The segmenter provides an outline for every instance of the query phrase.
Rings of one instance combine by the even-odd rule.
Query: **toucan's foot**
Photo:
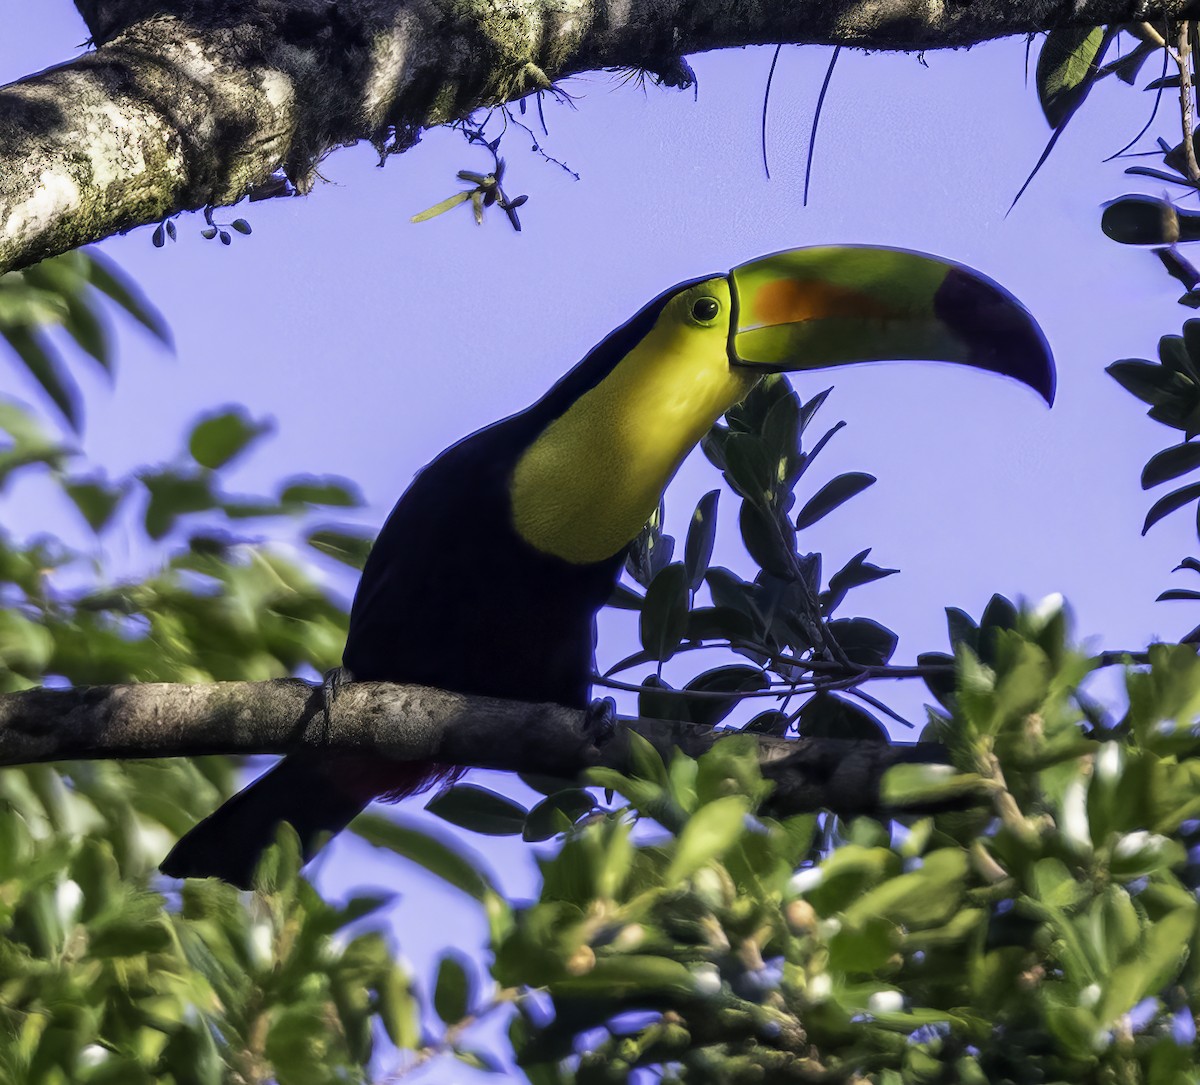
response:
[[[611,696],[592,700],[585,711],[584,730],[596,746],[602,746],[612,738],[617,726],[616,702]]]
[[[331,714],[333,705],[342,687],[346,684],[355,681],[352,674],[345,666],[333,668],[324,673],[322,683],[323,713],[325,727],[327,732],[332,728]]]

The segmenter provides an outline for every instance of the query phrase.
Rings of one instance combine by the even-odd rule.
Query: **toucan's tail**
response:
[[[275,842],[278,824],[286,820],[297,831],[305,860],[312,856],[323,834],[333,834],[344,828],[376,795],[386,790],[395,798],[422,790],[436,775],[426,762],[387,762],[387,775],[382,779],[380,760],[351,755],[334,756],[291,754],[184,835],[159,866],[163,873],[175,877],[217,877],[243,889],[250,887],[255,869],[264,851]]]

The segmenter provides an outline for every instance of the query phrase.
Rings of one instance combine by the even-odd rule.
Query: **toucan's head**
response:
[[[728,273],[682,284],[661,295],[606,338],[534,406],[516,418],[529,436],[510,476],[513,521],[518,533],[537,549],[581,565],[616,556],[639,532],[683,458],[724,412],[748,393],[764,372],[813,370],[855,362],[915,359],[955,362],[1021,380],[1051,403],[1056,382],[1052,358],[1042,332],[1024,307],[996,283],[961,265],[910,251],[862,246],[801,248],[777,253],[739,266]]]
[[[667,295],[656,322],[660,334],[669,335],[673,327],[680,340],[712,337],[706,353],[720,345],[732,371],[770,372],[821,369],[849,363],[891,360],[936,360],[962,364],[1020,380],[1052,404],[1055,388],[1055,370],[1050,350],[1038,325],[1022,304],[996,282],[960,264],[917,252],[868,246],[822,246],[787,250],[745,263],[722,275],[681,285]]]

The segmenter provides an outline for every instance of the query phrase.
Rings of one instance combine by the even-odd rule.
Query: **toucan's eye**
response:
[[[692,309],[692,315],[698,322],[709,322],[716,317],[720,309],[719,301],[712,297],[705,296],[698,299],[694,302]]]

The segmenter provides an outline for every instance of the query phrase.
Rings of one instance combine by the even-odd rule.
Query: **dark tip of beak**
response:
[[[960,339],[968,345],[971,365],[1019,380],[1038,392],[1050,406],[1054,403],[1056,377],[1052,354],[1043,333],[1028,311],[999,285],[957,267],[951,267],[934,298],[935,315]]]

